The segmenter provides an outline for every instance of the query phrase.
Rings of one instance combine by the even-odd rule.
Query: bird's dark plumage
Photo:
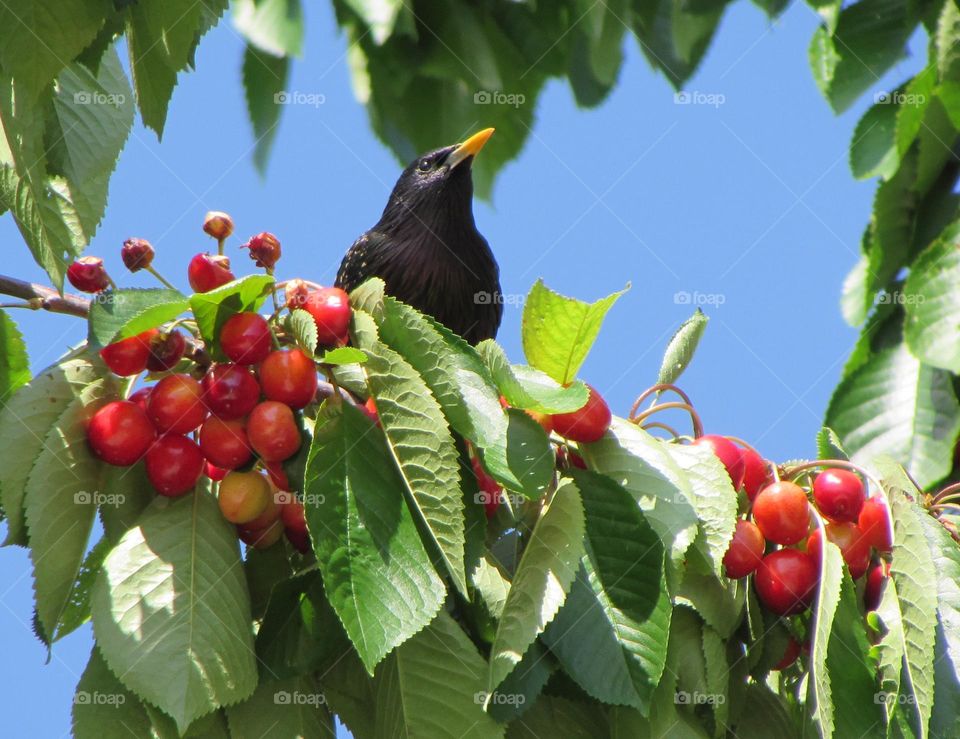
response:
[[[358,238],[345,255],[336,278],[336,285],[349,291],[374,275],[385,281],[386,293],[428,314],[473,344],[496,335],[503,314],[498,265],[484,237],[477,231],[472,211],[473,188],[470,167],[473,157],[493,131],[488,128],[459,145],[448,146],[423,155],[410,164],[399,177],[378,223]]]

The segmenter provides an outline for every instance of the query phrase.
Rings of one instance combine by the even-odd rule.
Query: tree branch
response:
[[[8,295],[25,300],[30,308],[37,310],[45,310],[55,313],[67,314],[85,318],[89,311],[90,301],[78,295],[66,293],[62,295],[53,288],[12,278],[4,275],[0,275],[0,294]]]

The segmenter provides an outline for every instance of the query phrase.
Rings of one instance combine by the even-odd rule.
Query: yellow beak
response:
[[[495,128],[486,128],[472,135],[448,156],[446,164],[449,168],[453,168],[468,158],[476,155],[483,147],[494,132]]]

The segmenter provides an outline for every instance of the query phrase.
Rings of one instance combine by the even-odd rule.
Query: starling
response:
[[[488,243],[476,228],[472,210],[473,184],[471,174],[471,162],[495,130],[488,128],[473,135],[464,142],[435,150],[418,157],[401,173],[378,223],[360,236],[345,254],[335,284],[348,292],[374,275],[384,280],[386,293],[432,317],[473,344],[496,335],[502,316],[499,269]]]

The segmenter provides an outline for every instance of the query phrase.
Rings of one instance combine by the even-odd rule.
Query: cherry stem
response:
[[[746,441],[739,437],[733,436],[727,436],[727,438],[740,446],[753,452],[762,458],[762,456],[755,447]]]
[[[221,238],[217,238],[218,244],[218,254],[219,256],[223,256],[224,252],[224,245],[225,239]]]
[[[666,390],[671,390],[680,396],[685,403],[692,406],[692,403],[688,395],[676,385],[669,383],[660,383],[649,388],[642,393],[635,401],[630,411],[628,418],[632,420],[643,401],[651,395],[655,393],[659,394]]]
[[[630,421],[641,426],[645,420],[654,414],[661,411],[673,409],[685,410],[690,415],[695,439],[703,435],[703,428],[701,420],[695,409],[688,403],[674,401],[655,405],[635,416],[630,417]]]
[[[144,269],[152,275],[163,285],[169,289],[176,290],[175,286],[173,285],[160,274],[152,265],[147,265]]]
[[[945,495],[941,492],[934,497],[933,502],[933,506],[949,505],[957,505],[960,501],[960,491]],[[955,485],[950,487],[956,487]],[[949,491],[949,488],[945,489]]]
[[[647,431],[654,428],[663,429],[672,435],[674,441],[678,440],[681,437],[677,430],[667,424],[660,422],[651,422],[641,427]]]
[[[872,475],[864,468],[854,463],[844,460],[815,460],[785,469],[785,475],[790,478],[798,478],[799,474],[813,469],[825,467],[838,467],[851,470],[858,473],[867,480],[875,485],[881,491],[883,487],[879,480]]]
[[[939,503],[949,499],[954,500],[960,498],[960,483],[953,483],[939,491],[934,495],[933,502],[935,503]]]

